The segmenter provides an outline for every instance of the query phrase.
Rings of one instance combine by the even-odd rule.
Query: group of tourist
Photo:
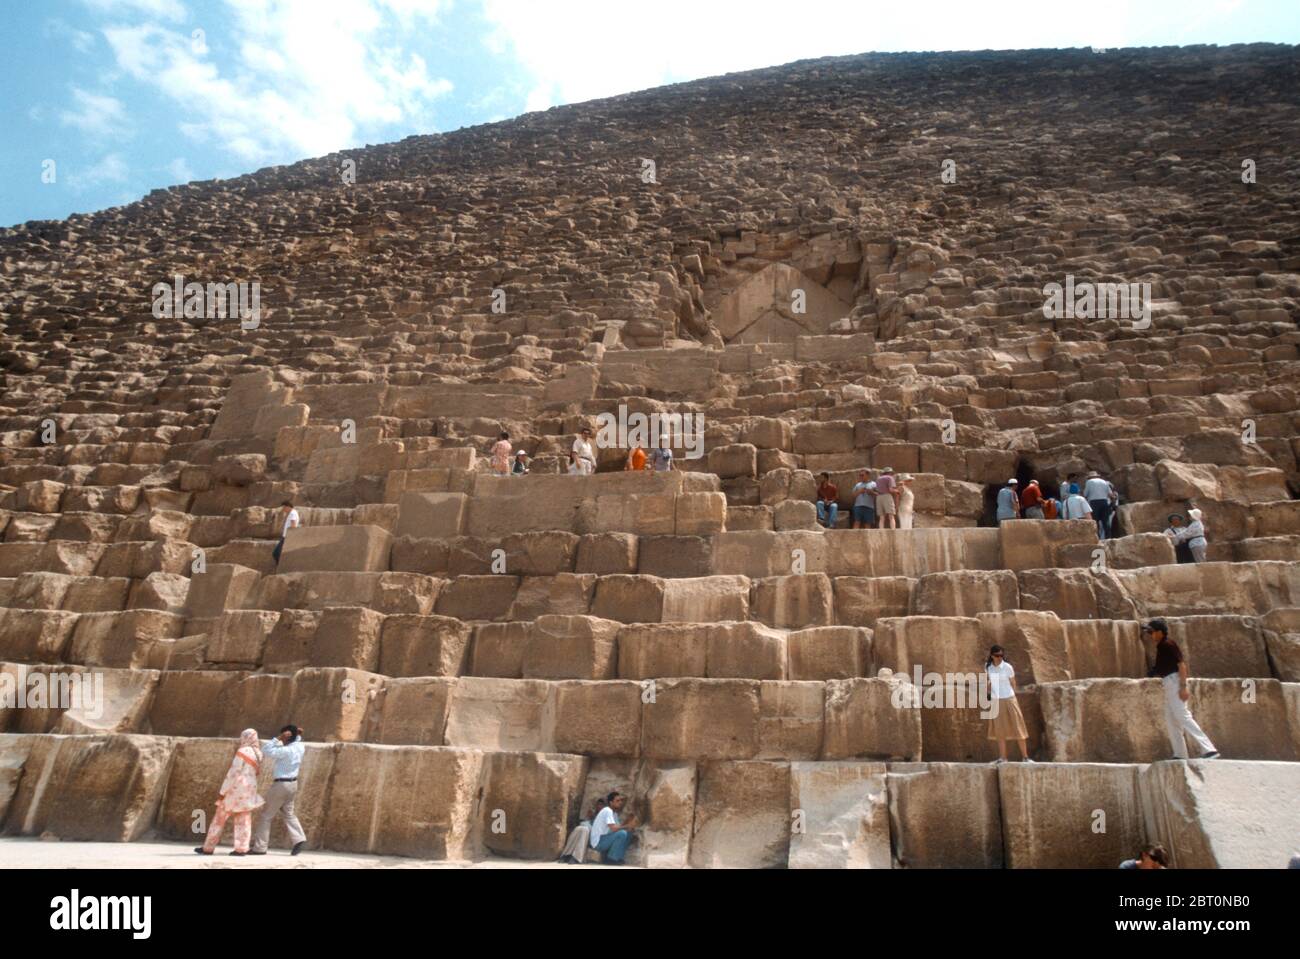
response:
[[[571,864],[583,863],[590,850],[600,855],[601,862],[608,865],[624,865],[627,847],[635,837],[634,831],[638,824],[636,817],[631,816],[624,820],[622,814],[626,801],[626,795],[614,789],[604,797],[596,800],[587,818],[583,820],[571,831],[559,861]]]
[[[278,816],[283,819],[291,840],[291,855],[297,856],[306,845],[306,836],[295,814],[298,776],[305,751],[302,729],[292,724],[286,724],[277,737],[260,744],[255,729],[244,729],[228,771],[220,788],[214,816],[207,832],[204,844],[194,849],[197,854],[212,855],[221,838],[226,822],[233,818],[234,842],[233,856],[266,855],[272,822]],[[262,762],[269,757],[273,763],[273,781],[264,798],[258,792],[258,777]],[[260,809],[255,831],[251,814]]]
[[[522,476],[530,473],[531,463],[526,451],[519,449],[512,452],[513,446],[508,432],[503,431],[490,451],[490,466],[494,476]],[[674,458],[669,439],[666,435],[660,441],[658,446],[648,451],[638,443],[630,449],[624,463],[624,471],[671,471],[674,467]],[[590,428],[584,426],[576,436],[567,454],[567,464],[565,472],[569,475],[592,475],[596,472],[597,461]]]
[[[1070,473],[1055,491],[1056,495],[1047,495],[1036,479],[1030,479],[1022,492],[1018,478],[1010,478],[997,493],[996,518],[999,524],[1014,519],[1091,519],[1096,523],[1099,540],[1114,537],[1119,496],[1113,485],[1096,471],[1090,471],[1080,485],[1078,473]]]
[[[1208,544],[1201,509],[1190,508],[1186,517],[1179,513],[1173,513],[1168,516],[1169,525],[1164,532],[1174,544],[1176,558],[1179,563],[1201,563],[1206,561]]]
[[[914,511],[914,494],[911,486],[913,479],[910,474],[895,474],[893,467],[883,467],[873,481],[871,469],[863,469],[858,472],[858,478],[850,493],[852,498],[851,525],[852,529],[885,528],[913,529]],[[836,529],[839,512],[838,500],[839,490],[826,471],[818,475],[816,498],[817,522],[826,529]]]

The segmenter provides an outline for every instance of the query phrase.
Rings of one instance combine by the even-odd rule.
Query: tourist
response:
[[[1093,517],[1096,521],[1099,539],[1106,539],[1109,535],[1109,523],[1112,507],[1112,485],[1101,477],[1097,471],[1090,471],[1082,491],[1083,498],[1088,501]]]
[[[1062,509],[1062,518],[1069,520],[1074,519],[1092,519],[1093,515],[1090,505],[1080,492],[1078,484],[1070,484],[1069,492]]]
[[[660,445],[653,451],[653,470],[657,472],[662,471],[669,471],[673,470],[673,454],[668,436],[663,436],[660,440]]]
[[[1037,480],[1030,480],[1020,498],[1023,519],[1044,519],[1043,496]]]
[[[1197,745],[1204,759],[1215,758],[1219,754],[1211,741],[1194,719],[1187,704],[1190,697],[1187,663],[1179,647],[1169,638],[1167,625],[1164,619],[1157,617],[1141,628],[1141,636],[1153,644],[1156,659],[1148,672],[1149,677],[1159,678],[1163,685],[1165,719],[1175,758],[1186,760],[1189,756],[1184,736],[1189,736]]]
[[[626,803],[626,797],[616,790],[608,793],[606,807],[598,812],[591,826],[589,843],[591,848],[601,853],[603,863],[622,866],[627,846],[632,836],[631,830],[637,825],[635,817],[630,817],[626,823],[622,823],[620,813]]]
[[[1202,511],[1193,507],[1188,512],[1190,522],[1175,534],[1175,544],[1186,544],[1193,561],[1197,563],[1202,563],[1206,561],[1208,543],[1205,535],[1206,531],[1202,518]]]
[[[997,740],[1000,757],[996,762],[1004,764],[1007,760],[1006,739],[1014,739],[1018,741],[1023,762],[1030,762],[1027,747],[1027,731],[1023,716],[1016,698],[1015,670],[1006,660],[1003,648],[999,645],[992,645],[985,666],[991,698],[988,716],[989,723],[987,739]]]
[[[1186,526],[1185,517],[1178,513],[1167,516],[1168,526],[1163,533],[1173,541],[1175,552],[1176,562],[1180,564],[1191,563],[1195,561],[1187,542],[1181,535]]]
[[[876,483],[877,487],[876,500],[876,511],[879,518],[880,528],[897,528],[897,501],[895,495],[896,480],[891,467],[884,467]]]
[[[1019,515],[1018,480],[1011,478],[998,492],[996,518],[999,525],[1006,521],[1017,519]]]
[[[604,798],[597,798],[594,803],[592,810],[587,819],[581,820],[575,828],[571,831],[558,861],[570,864],[579,864],[584,861],[589,847],[589,837],[593,820],[605,806],[606,802]]]
[[[511,456],[512,446],[507,432],[502,431],[498,440],[491,449],[491,469],[496,476],[509,476],[511,471]]]
[[[592,433],[589,427],[584,427],[575,439],[572,450],[577,469],[578,475],[590,475],[595,472],[596,460],[591,440]]]
[[[278,565],[287,534],[289,530],[300,526],[300,517],[291,500],[286,499],[282,503],[282,509],[287,510],[283,521],[281,535],[273,551],[273,560]]]
[[[286,724],[276,739],[268,740],[263,746],[263,751],[273,762],[273,781],[267,792],[264,806],[259,816],[251,854],[264,855],[267,851],[272,821],[278,814],[283,820],[291,842],[291,856],[298,856],[306,844],[306,837],[294,809],[298,787],[299,772],[305,752],[302,729],[292,724]]]
[[[194,849],[197,854],[212,855],[220,839],[228,818],[234,816],[234,856],[246,856],[249,851],[252,812],[264,803],[257,791],[257,777],[263,755],[258,748],[258,737],[255,729],[244,729],[230,767],[221,786],[214,816],[207,832],[204,844]]]
[[[874,528],[876,521],[876,514],[874,506],[877,487],[875,483],[870,481],[870,471],[861,469],[858,474],[858,481],[853,487],[850,494],[854,496],[852,511],[852,529]]]
[[[627,471],[641,471],[646,469],[647,458],[647,454],[642,445],[639,442],[629,453],[624,468]]]
[[[1146,844],[1135,859],[1126,860],[1120,864],[1119,869],[1163,869],[1168,868],[1168,857],[1164,848],[1160,843]]]
[[[914,495],[911,485],[913,479],[910,474],[902,474],[897,478],[898,518],[898,525],[900,529],[913,529],[914,515]]]
[[[1061,506],[1061,517],[1064,518],[1064,505],[1068,498],[1072,492],[1078,492],[1078,490],[1071,488],[1077,486],[1078,480],[1078,474],[1073,472],[1068,474],[1067,479],[1061,482],[1059,486],[1059,498]]]
[[[838,512],[838,489],[831,481],[828,473],[824,472],[818,477],[821,481],[817,490],[816,508],[818,521],[825,528],[835,528]]]
[[[528,458],[525,450],[516,451],[511,471],[511,476],[527,475],[530,471]]]

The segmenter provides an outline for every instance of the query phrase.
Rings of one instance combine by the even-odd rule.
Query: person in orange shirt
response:
[[[640,471],[646,469],[647,454],[639,443],[630,451],[625,464],[625,470],[632,471]]]

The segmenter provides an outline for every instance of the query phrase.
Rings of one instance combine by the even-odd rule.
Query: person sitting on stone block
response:
[[[602,798],[597,798],[594,803],[588,818],[580,821],[576,827],[571,831],[558,861],[570,864],[580,864],[585,860],[589,843],[589,838],[593,820],[606,805],[606,800]]]
[[[838,511],[837,499],[838,495],[838,489],[830,480],[829,473],[824,472],[819,475],[820,482],[817,491],[817,497],[816,506],[818,522],[825,528],[835,528]]]
[[[490,463],[493,474],[499,476],[509,476],[511,471],[511,459],[512,445],[510,441],[508,432],[502,431],[497,442],[492,447],[490,453]]]
[[[281,535],[273,551],[273,560],[278,564],[286,537],[289,530],[300,526],[300,517],[291,500],[285,499],[282,504],[282,509],[287,511],[284,516]]]
[[[870,471],[861,469],[858,474],[858,481],[853,487],[850,494],[854,496],[852,511],[852,529],[874,528],[876,523],[875,500],[877,485],[870,481]]]
[[[589,845],[601,854],[603,863],[613,865],[623,864],[627,846],[632,838],[632,831],[638,824],[634,816],[622,823],[620,814],[626,803],[626,797],[615,789],[606,796],[607,806],[598,812],[591,826]]]
[[[1202,759],[1211,759],[1219,755],[1214,745],[1193,717],[1187,704],[1190,698],[1189,672],[1185,658],[1177,644],[1170,639],[1166,622],[1163,618],[1155,618],[1141,628],[1141,638],[1152,643],[1155,654],[1155,661],[1148,671],[1148,676],[1160,679],[1163,686],[1165,720],[1175,758],[1185,760],[1189,758],[1185,737],[1190,737],[1200,749]]]
[[[1139,856],[1133,859],[1126,860],[1120,864],[1119,869],[1168,869],[1168,859],[1166,851],[1160,843],[1147,844],[1139,853]]]

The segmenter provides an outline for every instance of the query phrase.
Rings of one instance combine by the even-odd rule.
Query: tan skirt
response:
[[[988,740],[1017,739],[1027,739],[1027,729],[1017,700],[1014,696],[1010,698],[994,700],[990,707],[990,712],[996,706],[996,713],[988,721]]]

